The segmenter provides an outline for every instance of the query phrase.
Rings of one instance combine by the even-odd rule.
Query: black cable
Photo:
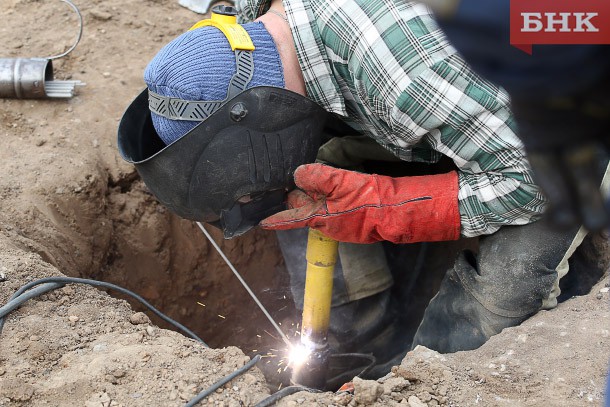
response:
[[[350,357],[353,358],[360,358],[367,359],[370,363],[365,367],[355,376],[359,376],[358,377],[363,375],[370,371],[374,366],[376,364],[377,360],[375,356],[371,354],[357,353],[341,353],[337,354],[331,354],[330,357],[332,359],[338,359]]]
[[[109,283],[95,280],[69,277],[49,277],[33,281],[24,285],[18,290],[13,295],[9,301],[2,309],[7,309],[6,313],[0,313],[0,334],[1,334],[5,316],[19,305],[34,296],[29,296],[21,301],[19,298],[28,290],[36,286],[47,283],[58,283],[58,285],[52,289],[63,287],[66,284],[72,284],[77,283],[97,286],[114,290],[129,296],[137,300],[145,306],[156,315],[166,322],[177,328],[206,347],[210,347],[205,342],[189,329],[183,325],[167,316],[162,313],[140,296],[129,290],[119,286]],[[44,291],[36,294],[41,295]],[[19,303],[16,307],[12,305]]]
[[[160,318],[182,331],[205,346],[209,347],[205,342],[189,329],[162,313],[140,296],[127,289],[110,283],[87,279],[68,277],[49,277],[33,281],[22,286],[14,293],[6,304],[0,308],[0,335],[4,324],[4,318],[11,312],[30,299],[69,284],[86,284],[114,290],[127,295],[139,301]],[[184,407],[193,407],[216,390],[253,367],[261,359],[261,355],[255,355],[252,360],[239,369],[228,375],[201,392],[187,403]],[[317,392],[322,391],[302,386],[288,386],[258,403],[255,407],[265,407],[273,405],[282,398],[300,391]],[[337,357],[355,356],[369,358],[371,355],[357,354],[338,354],[332,356]],[[368,370],[369,365],[361,374]]]
[[[320,393],[322,391],[311,388],[303,386],[293,385],[295,386],[289,386],[282,389],[270,396],[256,404],[255,407],[267,407],[272,405],[278,402],[282,398],[301,391],[305,391],[313,393]]]
[[[207,347],[209,347],[206,343],[190,330],[181,324],[162,313],[140,296],[129,290],[119,286],[110,283],[87,279],[68,277],[49,277],[33,281],[22,286],[14,293],[6,304],[0,308],[0,335],[4,322],[4,318],[11,312],[30,299],[69,284],[86,284],[115,290],[132,297],[140,302],[162,319],[186,333],[191,337]],[[261,355],[255,355],[250,361],[241,368],[226,376],[201,392],[187,403],[184,407],[193,407],[216,390],[253,367],[261,358]],[[318,390],[302,386],[289,386],[275,393],[271,396],[258,403],[255,407],[265,407],[274,404],[282,398],[300,391],[321,392]],[[358,354],[342,354],[337,356],[369,356]]]
[[[0,334],[4,324],[4,317],[14,310],[18,308],[22,304],[28,300],[34,298],[47,292],[64,286],[62,285],[64,284],[48,283],[32,289],[26,293],[17,296],[13,296],[4,306],[0,307]]]
[[[250,361],[241,368],[226,376],[209,387],[201,392],[187,403],[183,407],[192,407],[194,406],[206,397],[222,386],[253,367],[262,357],[259,355],[255,355]]]

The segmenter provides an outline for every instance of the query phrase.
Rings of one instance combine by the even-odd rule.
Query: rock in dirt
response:
[[[94,394],[90,399],[85,402],[85,407],[103,407],[110,406],[111,402],[112,401],[110,396],[105,392],[101,392],[101,393]]]
[[[384,381],[383,385],[384,391],[387,395],[393,392],[399,392],[409,386],[410,382],[402,377],[391,377]]]
[[[112,18],[112,14],[106,11],[99,9],[91,9],[90,14],[94,19],[102,21],[107,21],[111,19]]]
[[[408,398],[408,402],[410,407],[427,407],[427,404],[423,402],[416,396],[413,395]]]
[[[130,316],[130,322],[135,325],[146,324],[150,323],[150,319],[142,312],[137,312]]]
[[[355,377],[353,381],[354,387],[354,399],[358,404],[369,405],[375,402],[383,393],[383,386],[375,381],[369,380],[365,380]]]

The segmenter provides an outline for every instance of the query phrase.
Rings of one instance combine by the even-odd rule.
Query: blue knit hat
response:
[[[199,101],[223,101],[227,96],[228,84],[236,70],[235,54],[232,50],[226,37],[219,29],[207,26],[188,31],[167,44],[153,59],[146,68],[144,78],[149,90],[163,96]],[[255,47],[253,52],[254,68],[253,76],[247,88],[258,86],[272,86],[284,88],[284,80],[282,64],[274,41],[262,23],[255,22],[242,25],[250,36]],[[170,144],[184,135],[198,124],[198,121],[171,120],[152,112],[152,120],[157,133],[166,144]]]

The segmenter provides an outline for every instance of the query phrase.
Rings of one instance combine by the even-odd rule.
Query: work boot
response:
[[[464,288],[459,278],[454,270],[450,270],[443,280],[439,291],[426,309],[423,320],[413,340],[412,349],[418,345],[422,345],[442,353],[451,353],[459,351],[476,349],[482,345],[493,335],[500,332],[504,327],[518,325],[527,318],[529,314],[514,318],[506,317],[495,314],[486,308]]]

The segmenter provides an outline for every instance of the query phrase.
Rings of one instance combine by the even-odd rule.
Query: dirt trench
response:
[[[143,297],[162,312],[192,330],[212,348],[237,346],[248,356],[273,354],[274,361],[263,369],[271,386],[289,383],[288,373],[278,373],[275,366],[286,353],[286,347],[273,327],[221,257],[194,222],[174,216],[154,198],[134,171],[115,182],[108,182],[108,174],[101,170],[96,174],[86,175],[84,184],[46,199],[45,203],[37,203],[32,215],[51,223],[55,234],[28,246],[68,276],[87,278],[109,282],[130,290]],[[224,240],[221,233],[212,226],[204,225],[209,232],[261,302],[288,336],[295,338],[300,317],[293,304],[286,272],[274,233],[255,230],[239,238]],[[137,301],[109,289],[110,296],[127,300],[135,310],[145,312],[157,326],[177,330],[156,316]]]
[[[178,406],[245,363],[252,354],[282,349],[273,330],[194,223],[171,215],[149,194],[132,167],[119,157],[116,141],[117,123],[131,99],[143,89],[142,73],[148,61],[164,44],[201,18],[171,0],[93,0],[75,2],[85,17],[82,41],[69,56],[53,61],[57,79],[77,79],[87,83],[72,100],[0,100],[0,301],[3,305],[19,286],[38,278],[62,275],[88,277],[112,282],[144,295],[165,312],[197,331],[214,349],[206,349],[155,320],[151,321],[137,313],[141,308],[87,286],[71,285],[32,300],[10,315],[0,337],[0,406]],[[479,349],[445,356],[423,349],[413,354],[386,380],[358,382],[355,395],[330,393],[293,395],[282,399],[281,406],[307,405],[576,406],[600,405],[610,355],[610,315],[607,276],[579,297],[569,299],[554,310],[541,312],[518,327],[505,330]],[[37,57],[58,53],[74,42],[74,14],[59,0],[0,0],[2,57]],[[259,229],[232,241],[223,241],[217,230],[207,229],[288,334],[300,318],[293,309],[287,279],[274,235]],[[286,380],[271,357],[210,396],[203,405],[256,405]],[[425,275],[420,284],[430,296],[438,283],[437,277]],[[420,311],[426,302],[423,296],[417,307]]]

